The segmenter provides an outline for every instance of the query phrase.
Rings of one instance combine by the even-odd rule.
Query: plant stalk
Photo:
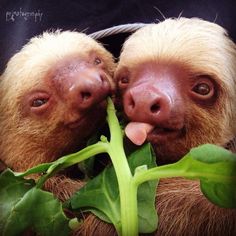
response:
[[[137,186],[147,181],[163,178],[179,177],[183,177],[184,176],[183,172],[184,173],[182,169],[173,168],[179,164],[175,163],[174,164],[170,164],[152,168],[141,172],[135,173],[133,181],[134,181],[135,185],[137,185]]]
[[[123,236],[134,236],[138,235],[138,219],[137,196],[137,188],[133,181],[133,177],[124,151],[123,144],[123,134],[119,124],[119,122],[115,114],[115,109],[113,104],[111,100],[108,100],[108,108],[107,110],[108,114],[107,119],[110,130],[111,137],[108,152],[111,158],[117,177],[120,195],[120,200],[121,222],[121,232],[117,232]]]
[[[75,153],[71,154],[70,154],[59,159],[54,162],[53,163],[48,169],[46,174],[41,177],[36,184],[37,188],[42,188],[42,187],[46,180],[52,176],[57,172],[61,170],[71,166],[85,160],[94,155],[107,152],[108,143],[100,142],[97,143],[92,145],[91,145]]]

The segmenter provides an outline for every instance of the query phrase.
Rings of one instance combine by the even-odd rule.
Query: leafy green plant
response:
[[[52,176],[58,171],[85,160],[92,156],[101,153],[108,153],[111,159],[113,167],[107,168],[102,173],[92,180],[69,200],[65,205],[75,210],[80,208],[91,211],[103,220],[113,223],[119,235],[126,236],[138,235],[139,232],[146,233],[154,231],[157,227],[157,217],[154,204],[156,184],[158,179],[181,176],[187,178],[200,180],[202,191],[209,200],[222,207],[236,207],[236,156],[230,152],[217,146],[208,144],[192,149],[189,153],[176,163],[162,166],[155,166],[155,157],[149,144],[144,145],[141,149],[133,153],[127,159],[123,145],[123,132],[119,124],[112,101],[108,99],[107,120],[110,131],[110,140],[108,141],[106,137],[102,136],[100,141],[85,148],[76,153],[65,156],[51,163],[47,163],[39,165],[22,173],[14,173],[8,170],[2,173],[0,177],[0,223],[1,235],[16,235],[30,228],[42,235],[51,235],[56,234],[63,235],[67,235],[69,231],[69,220],[63,213],[61,204],[49,193],[46,193],[40,189],[48,178]],[[36,183],[31,180],[25,180],[24,177],[36,173],[44,173]],[[46,202],[52,202],[51,212],[46,211]],[[17,195],[13,190],[13,185],[17,187]],[[46,221],[39,221],[44,217]],[[52,225],[48,223],[52,221]]]
[[[14,235],[18,235],[28,229],[32,229],[41,235],[49,236],[54,235],[68,235],[70,231],[68,224],[69,220],[64,214],[62,207],[58,200],[54,198],[52,194],[36,187],[33,180],[27,180],[15,175],[11,170],[7,170],[0,175],[0,187],[1,185],[0,194],[0,235],[5,235],[9,236]]]

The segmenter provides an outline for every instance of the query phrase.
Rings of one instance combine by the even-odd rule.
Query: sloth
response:
[[[134,144],[139,145],[146,141],[151,143],[155,151],[158,164],[173,163],[181,158],[192,148],[201,144],[208,143],[224,146],[236,136],[236,128],[235,124],[236,116],[236,47],[223,28],[216,24],[195,18],[179,18],[177,19],[167,19],[161,23],[148,25],[132,34],[124,43],[115,74],[115,80],[125,116],[128,122],[125,131],[126,135]],[[169,236],[198,235],[236,235],[236,210],[221,208],[209,202],[203,195],[200,190],[198,181],[186,180],[181,178],[161,179],[157,189],[156,206],[159,217],[159,225],[157,231],[153,235]],[[90,215],[85,221],[78,234],[85,235],[115,235],[113,227],[106,225]]]
[[[5,70],[0,78],[0,127],[0,160],[6,166],[16,171],[21,172],[40,163],[51,162],[64,155],[78,150],[85,145],[86,141],[97,128],[105,122],[106,110],[106,97],[112,94],[114,89],[114,83],[112,79],[115,67],[113,56],[100,44],[85,34],[71,31],[58,31],[52,32],[47,32],[33,38],[18,52],[10,59]],[[59,176],[48,180],[44,188],[56,194],[59,199],[66,200],[78,188],[82,186],[81,182],[69,179],[64,176]]]
[[[113,81],[112,79],[115,65],[111,54],[93,40],[83,34],[74,32],[62,32],[46,33],[39,37],[34,38],[18,53],[10,60],[0,82],[0,127],[0,160],[7,166],[16,171],[21,171],[40,163],[52,161],[63,155],[84,146],[85,140],[104,122],[106,102],[103,100],[114,91],[116,84],[118,97],[123,107],[124,115],[128,122],[125,132],[127,136],[134,144],[139,145],[146,141],[151,142],[160,164],[176,162],[193,147],[207,142],[223,146],[235,137],[236,131],[234,123],[236,112],[235,102],[236,96],[236,47],[223,28],[215,24],[198,19],[178,18],[180,19],[168,19],[163,22],[146,26],[131,35],[124,44]],[[180,178],[161,179],[157,191],[156,206],[159,217],[159,227],[153,235],[236,235],[236,209],[224,209],[210,203],[202,194],[199,188],[199,182]],[[73,192],[81,187],[84,183],[59,175],[46,182],[45,187],[63,201],[67,200]],[[99,220],[91,214],[87,214],[80,228],[72,234],[77,235],[116,235],[114,227]]]

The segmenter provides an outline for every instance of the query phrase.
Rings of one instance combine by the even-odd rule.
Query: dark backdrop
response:
[[[40,0],[0,0],[0,73],[3,71],[9,58],[18,50],[33,36],[41,33],[46,30],[56,29],[85,31],[86,33],[90,33],[113,26],[121,24],[141,22],[148,23],[158,22],[158,20],[163,20],[162,13],[165,18],[172,17],[177,17],[180,15],[187,17],[199,17],[210,21],[214,21],[228,30],[229,34],[236,43],[236,0],[215,1],[211,0],[124,0]],[[103,43],[106,43],[107,46],[117,57],[125,36],[119,35],[118,36],[110,37],[103,39]]]

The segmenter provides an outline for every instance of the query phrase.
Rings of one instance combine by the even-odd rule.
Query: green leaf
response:
[[[217,146],[210,144],[205,144],[193,149],[182,159],[177,163],[176,167],[183,170],[182,176],[196,179],[200,179],[200,183],[201,189],[204,195],[212,202],[217,205],[221,207],[230,208],[236,208],[236,155],[229,151]]]
[[[201,182],[201,190],[207,199],[208,199],[213,203],[221,207],[226,208],[236,208],[236,184],[226,184],[210,182],[209,183],[202,181]]]
[[[193,159],[198,160],[202,162],[209,163],[215,163],[228,161],[231,162],[236,162],[236,154],[229,151],[224,148],[220,147],[216,145],[210,144],[204,144],[190,150],[190,154]]]
[[[156,194],[157,180],[151,180],[153,181],[148,181],[140,185],[138,188],[137,196],[138,200],[138,206],[139,228],[139,232],[142,233],[150,233],[156,230],[158,221],[157,213],[155,207],[155,198]],[[156,166],[156,157],[154,153],[150,144],[146,144],[141,148],[136,151],[130,155],[129,160],[128,158],[129,165],[133,175],[134,175],[135,169],[141,166],[142,166],[146,165],[148,170],[149,169]]]
[[[214,174],[218,174],[219,176],[224,175],[224,177],[215,178],[213,177],[201,178],[200,183],[201,189],[204,195],[212,202],[217,205],[221,207],[230,208],[236,208],[236,155],[229,151],[223,148],[211,144],[207,144],[196,148],[192,149],[190,153],[193,159],[210,164],[212,164],[211,172]]]
[[[95,178],[90,181],[78,192],[71,198],[71,205],[72,209],[84,208],[85,211],[89,210],[91,211],[103,220],[109,223],[112,222],[116,228],[116,229],[120,229],[120,200],[119,196],[117,179],[115,173],[114,168],[110,167],[105,169],[102,173]],[[144,233],[153,232],[157,226],[157,216],[154,203],[155,201],[156,185],[157,181],[148,181],[140,186],[138,190],[139,232]],[[155,166],[155,157],[153,154],[150,143],[143,146],[143,147],[131,154],[128,160],[130,168],[133,173],[138,166],[147,165],[148,169]]]
[[[85,176],[85,178],[83,178],[87,181],[93,177],[94,176],[95,160],[95,156],[91,156],[91,157],[77,164],[79,168]],[[91,136],[88,140],[86,144],[86,146],[88,146],[96,143],[101,140],[100,139],[101,134],[98,132],[97,132]]]
[[[48,169],[52,164],[53,163],[42,163],[44,164],[40,164],[34,167],[33,167],[22,173],[15,173],[16,176],[20,176],[23,177],[31,174],[42,173],[46,172]]]
[[[95,156],[93,156],[89,158],[79,163],[78,162],[78,167],[80,171],[84,174],[84,180],[87,181],[93,177],[94,175],[95,160]]]
[[[18,201],[23,197],[25,193],[31,189],[34,185],[34,181],[30,180],[24,180],[23,178],[19,177],[15,177],[12,171],[8,169],[7,168],[0,176],[0,231],[0,235],[4,235],[3,232],[11,213],[13,210],[13,208]]]
[[[21,177],[16,177],[12,171],[8,170],[0,174],[0,229],[1,235],[6,236],[20,235],[27,230],[31,229],[41,235],[47,236],[52,235],[59,235],[63,236],[69,234],[70,230],[68,225],[69,219],[64,215],[61,204],[57,199],[55,199],[51,193],[43,191],[35,187],[34,181],[30,180],[26,180]]]
[[[74,194],[71,199],[71,203],[72,209],[85,208],[85,210],[91,210],[95,209],[94,213],[95,212],[100,211],[100,213],[96,214],[97,216],[106,215],[102,217],[103,220],[109,218],[108,224],[112,222],[115,226],[119,227],[120,221],[120,207],[119,198],[118,185],[115,173],[113,168],[106,168],[102,173],[90,181],[82,188],[78,192]]]

